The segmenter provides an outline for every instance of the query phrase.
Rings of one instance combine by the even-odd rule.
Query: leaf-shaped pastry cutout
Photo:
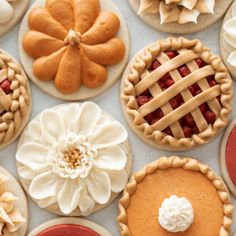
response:
[[[179,16],[180,12],[179,8],[178,7],[174,5],[172,6],[166,5],[164,1],[161,1],[160,6],[160,18],[161,24],[166,23],[168,23],[178,21]]]
[[[68,46],[65,53],[62,58],[59,65],[58,71],[55,78],[55,85],[57,89],[61,92],[65,94],[76,92],[80,87],[81,83],[81,67],[80,50],[79,52],[77,45],[73,46],[69,45]]]
[[[66,29],[55,20],[44,7],[37,7],[32,10],[29,16],[28,21],[30,29],[33,30],[39,31],[46,34],[56,38],[59,39],[64,40],[65,36],[66,38],[67,33]]]
[[[154,14],[159,12],[159,8],[160,0],[141,0],[140,2],[139,11],[138,9],[138,14],[145,13]]]
[[[58,70],[59,65],[62,58],[66,50],[66,47],[64,47],[59,50],[55,52],[48,56],[41,57],[36,60],[33,65],[33,72],[34,74],[39,80],[46,81],[52,80],[55,76]]]
[[[92,61],[83,53],[82,54],[82,82],[84,86],[91,88],[96,88],[100,86],[106,81],[107,77],[107,72],[106,68]]]
[[[209,13],[214,14],[215,0],[198,0],[197,5],[196,3],[195,9],[196,9],[201,13]]]
[[[178,4],[190,10],[191,10],[195,7],[196,3],[200,0],[190,0],[192,1],[188,0],[183,0]]]
[[[88,30],[93,24],[98,15],[100,9],[99,0],[72,0],[74,5],[74,10],[75,28],[74,26],[75,31],[79,32],[82,34]]]
[[[121,61],[123,58],[125,54],[125,46],[122,40],[121,40],[117,38],[113,38],[106,42],[106,43],[94,45],[85,45],[83,44],[81,45],[83,49],[85,54],[87,55],[89,59],[99,64],[104,65],[110,65],[115,64]]]
[[[197,19],[200,14],[200,12],[198,10],[194,9],[193,10],[189,10],[185,8],[183,8],[179,16],[179,18],[178,23],[180,24],[184,24],[190,22],[197,23]]]
[[[74,28],[74,14],[73,10],[72,1],[70,0],[46,0],[46,7],[53,18],[61,24],[65,29],[69,30]]]
[[[98,44],[103,43],[116,36],[120,26],[120,23],[119,18],[113,13],[104,11],[99,13],[99,15],[93,25],[86,33],[82,35],[82,42],[86,44]]]
[[[31,30],[24,36],[23,43],[23,47],[26,53],[31,57],[36,58],[44,56],[49,55],[58,50],[64,46],[64,42],[62,41],[37,31]]]

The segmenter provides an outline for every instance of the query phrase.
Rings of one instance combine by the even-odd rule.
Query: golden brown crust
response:
[[[210,50],[206,47],[198,40],[190,40],[183,38],[174,38],[170,37],[165,40],[158,41],[146,47],[142,52],[137,54],[134,60],[130,63],[122,80],[121,92],[121,96],[124,113],[134,131],[142,138],[154,146],[160,148],[172,150],[186,150],[205,143],[209,142],[221,129],[227,125],[228,121],[228,116],[231,111],[232,87],[232,82],[226,68],[219,57],[211,54]],[[214,124],[209,126],[204,130],[198,134],[194,134],[191,138],[176,138],[159,131],[155,129],[155,125],[153,126],[149,125],[138,110],[138,106],[135,98],[136,96],[136,92],[139,88],[137,84],[140,82],[140,77],[145,70],[150,66],[152,61],[162,52],[168,50],[179,50],[182,49],[189,49],[193,51],[194,55],[201,58],[215,70],[215,78],[220,88],[214,88],[216,94],[221,93],[221,108],[218,116]]]
[[[219,233],[219,236],[230,236],[230,229],[232,224],[232,220],[233,206],[231,202],[230,196],[227,188],[223,181],[206,165],[197,160],[190,158],[182,158],[175,156],[168,157],[163,157],[156,161],[145,166],[141,171],[134,173],[131,177],[129,182],[123,192],[121,198],[119,202],[119,214],[117,220],[120,228],[121,236],[132,236],[127,225],[127,217],[126,210],[129,206],[130,201],[130,197],[135,193],[138,183],[142,182],[146,176],[151,174],[159,169],[160,170],[171,168],[183,168],[189,171],[199,172],[212,182],[212,184],[216,189],[218,193],[219,197],[222,202],[224,212],[224,216],[222,220],[222,226]]]

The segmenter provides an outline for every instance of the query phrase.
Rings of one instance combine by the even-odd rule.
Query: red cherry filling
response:
[[[10,89],[11,83],[11,81],[7,79],[5,80],[0,84],[0,88],[4,91],[5,94],[8,94],[12,92],[11,87]]]
[[[190,137],[194,134],[198,134],[199,132],[198,128],[191,114],[190,113],[185,116],[179,120],[181,126],[183,130],[185,137]],[[212,124],[216,121],[216,116],[210,109],[206,103],[199,105],[200,110],[208,124]],[[160,108],[144,117],[145,120],[151,125],[155,123],[165,116]],[[169,73],[166,73],[162,78],[158,80],[158,84],[163,91],[167,89],[172,86],[175,82],[171,77]],[[148,90],[136,98],[137,99],[137,103],[139,107],[150,101],[152,98],[152,96]],[[177,108],[182,105],[184,101],[180,93],[178,95],[171,99],[169,102],[173,110]],[[188,88],[192,95],[192,96],[196,96],[202,92],[201,88],[195,83]],[[178,70],[181,76],[181,77],[185,77],[191,73],[191,72],[187,66],[184,65],[180,67],[179,66]],[[206,78],[210,87],[214,86],[218,84],[213,75]],[[161,64],[156,60],[151,63],[150,70],[152,71],[157,69]],[[165,54],[171,59],[177,56],[179,54],[175,51],[166,51]],[[206,66],[206,64],[200,57],[195,60],[199,68]],[[169,126],[163,132],[169,135],[174,136]],[[219,95],[217,98],[220,104],[221,104]]]

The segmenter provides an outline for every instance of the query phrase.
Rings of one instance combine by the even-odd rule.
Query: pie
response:
[[[125,189],[119,202],[119,211],[118,222],[122,236],[133,236],[152,235],[169,236],[173,235],[190,236],[197,236],[202,235],[213,236],[217,235],[222,236],[229,236],[232,223],[233,206],[226,186],[222,180],[206,165],[195,159],[172,156],[171,158],[163,157],[156,161],[145,166],[141,171],[134,173]]]
[[[45,110],[30,122],[20,138],[16,155],[19,176],[26,191],[30,196],[40,207],[56,214],[69,216],[88,215],[107,206],[124,188],[127,183],[131,167],[131,154],[128,142],[126,129],[120,123],[104,112],[95,103],[87,102],[82,104],[78,103],[67,104],[55,107]]]
[[[31,103],[30,90],[28,80],[23,70],[19,64],[8,54],[2,50],[0,50],[0,149],[6,146],[15,140],[19,135],[28,121],[31,109]]]
[[[236,128],[236,119],[234,118],[229,125],[226,130],[221,143],[220,156],[221,171],[224,179],[231,192],[235,197],[236,195],[236,157],[235,152]]]
[[[209,49],[202,44],[199,40],[190,40],[183,38],[166,38],[168,39],[158,41],[148,46],[136,55],[129,64],[122,78],[121,93],[122,103],[124,114],[129,124],[139,137],[153,146],[163,149],[174,150],[186,150],[207,143],[216,136],[221,129],[227,125],[228,121],[228,116],[231,111],[232,89],[232,81],[226,68],[219,57],[212,54]]]
[[[36,2],[34,7],[29,11],[28,18],[28,22],[29,30],[26,31],[22,40],[22,44],[23,50],[31,60],[33,76],[46,87],[49,84],[53,84],[57,91],[63,96],[79,93],[82,88],[86,88],[89,92],[95,90],[90,96],[94,96],[93,93],[111,83],[112,78],[113,74],[110,74],[109,69],[114,67],[119,71],[118,65],[123,65],[126,59],[128,50],[128,44],[127,48],[120,32],[123,31],[123,21],[118,14],[113,12],[112,5],[111,10],[104,10],[102,5],[106,6],[106,2],[100,4],[100,0],[47,0],[42,6],[40,1]],[[23,66],[27,66],[23,59]]]

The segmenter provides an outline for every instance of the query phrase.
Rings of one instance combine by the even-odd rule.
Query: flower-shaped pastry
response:
[[[15,201],[18,199],[11,192],[5,191],[5,187],[3,186],[8,179],[9,179],[7,176],[0,174],[0,225],[0,235],[16,235],[13,233],[16,233],[19,229],[24,222],[25,224],[25,219],[21,214],[21,213],[15,206]]]
[[[28,21],[30,30],[25,36],[23,42],[23,47],[26,53],[32,58],[36,59],[33,66],[33,73],[39,80],[44,81],[54,80],[56,88],[63,94],[68,94],[76,92],[83,85],[89,88],[94,89],[101,86],[107,80],[107,70],[105,66],[113,65],[119,63],[123,58],[125,54],[125,46],[122,40],[116,37],[120,27],[120,20],[114,13],[106,11],[100,11],[99,0],[47,0],[44,7],[37,7],[32,10],[29,16]]]
[[[155,14],[159,13],[160,14],[160,18],[161,24],[165,23],[178,22],[179,24],[183,24],[191,22],[197,23],[197,19],[200,14],[205,13],[209,13],[214,14],[214,12],[215,0],[140,0],[139,14],[144,13]]]
[[[122,191],[127,182],[128,177],[127,168],[127,158],[128,152],[125,146],[127,139],[127,133],[125,129],[119,122],[115,121],[106,114],[105,115],[96,104],[88,102],[81,105],[77,104],[65,105],[53,109],[46,110],[40,114],[38,118],[31,122],[22,137],[23,141],[15,157],[20,164],[18,169],[20,177],[29,183],[27,190],[31,197],[35,199],[41,207],[45,208],[53,204],[57,205],[62,213],[68,215],[78,208],[81,215],[87,215],[96,210],[98,206],[107,204],[112,198],[112,192],[115,193]]]

